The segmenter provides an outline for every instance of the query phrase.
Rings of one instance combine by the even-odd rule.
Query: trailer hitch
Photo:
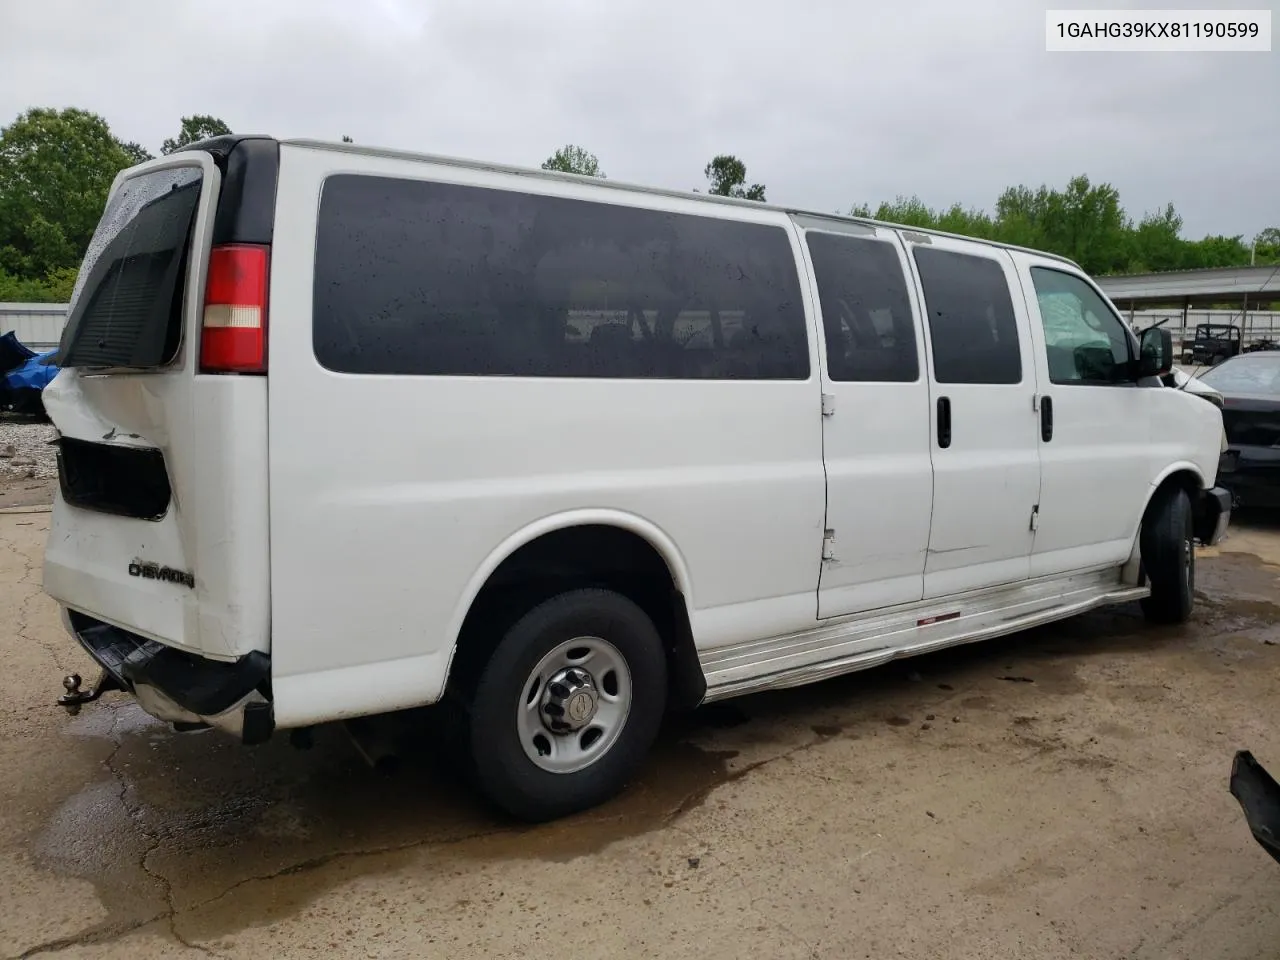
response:
[[[72,674],[64,677],[62,683],[66,693],[58,698],[57,704],[67,710],[68,714],[74,716],[78,714],[82,704],[97,700],[104,693],[124,689],[114,675],[103,668],[94,684],[87,690],[81,690],[82,679],[79,674]]]

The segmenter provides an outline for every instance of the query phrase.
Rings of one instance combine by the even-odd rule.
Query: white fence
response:
[[[1243,341],[1246,345],[1259,338],[1280,339],[1280,312],[1215,310],[1194,310],[1187,313],[1184,327],[1181,310],[1143,310],[1130,313],[1126,311],[1122,315],[1142,330],[1163,320],[1178,344],[1192,339],[1196,325],[1204,323],[1233,324],[1241,327]],[[16,303],[0,303],[0,334],[15,330],[19,340],[37,352],[55,348],[59,342],[67,313],[68,304]]]
[[[0,303],[0,334],[15,332],[18,340],[37,353],[57,348],[66,319],[68,304],[30,303]]]
[[[1196,325],[1208,323],[1239,326],[1241,330],[1242,342],[1246,346],[1258,339],[1280,340],[1280,312],[1269,311],[1195,310],[1187,312],[1184,326],[1182,311],[1178,310],[1146,310],[1132,312],[1132,322],[1141,330],[1165,320],[1162,326],[1170,330],[1176,343],[1180,345],[1193,339]],[[1131,315],[1129,311],[1121,311],[1127,321]]]

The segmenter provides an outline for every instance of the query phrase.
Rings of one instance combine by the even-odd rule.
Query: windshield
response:
[[[1280,355],[1264,356],[1242,356],[1230,359],[1202,375],[1200,380],[1223,393],[1248,394],[1280,397]]]
[[[1236,336],[1238,331],[1233,327],[1229,325],[1220,326],[1208,325],[1202,325],[1197,327],[1196,333],[1198,338],[1227,339],[1231,339]]]

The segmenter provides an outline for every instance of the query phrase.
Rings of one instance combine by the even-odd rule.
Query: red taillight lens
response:
[[[265,373],[267,369],[267,297],[269,246],[233,244],[214,247],[210,253],[202,326],[200,364],[202,372],[225,373]]]

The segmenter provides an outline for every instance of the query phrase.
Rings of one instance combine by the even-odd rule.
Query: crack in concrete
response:
[[[28,605],[35,600],[39,600],[44,597],[42,578],[33,579],[36,558],[21,548],[12,538],[0,534],[0,544],[7,545],[13,553],[22,558],[24,565],[23,575],[14,582],[33,588],[24,598],[19,607],[15,636],[29,643],[34,643],[45,651],[58,669],[65,674],[69,672],[55,647],[42,636],[29,633],[29,620],[32,615]]]
[[[443,848],[475,840],[513,834],[515,830],[499,828],[492,830],[484,830],[441,840],[424,839],[363,849],[336,851],[288,865],[270,873],[243,878],[212,897],[206,898],[178,911],[181,915],[188,915],[221,901],[243,886],[257,882],[264,882],[310,872],[342,860],[381,856],[421,848]]]
[[[9,959],[12,960],[26,960],[33,957],[55,953],[82,946],[89,946],[112,942],[137,930],[164,918],[162,914],[147,919],[109,926],[96,926],[83,932],[38,944]]]

